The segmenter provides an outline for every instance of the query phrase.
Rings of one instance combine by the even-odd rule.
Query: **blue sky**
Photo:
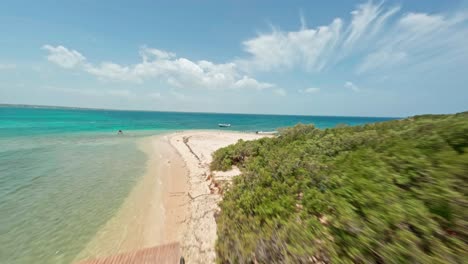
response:
[[[243,1],[103,1],[80,0],[70,1],[3,1],[0,6],[0,103],[38,104],[105,108],[180,111],[373,116],[405,116],[427,113],[450,113],[468,110],[468,1],[454,1]]]

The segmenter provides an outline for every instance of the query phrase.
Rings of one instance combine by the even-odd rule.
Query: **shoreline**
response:
[[[138,143],[138,147],[147,155],[145,174],[137,181],[114,216],[106,222],[75,258],[73,262],[77,262],[89,259],[98,258],[158,245],[178,241],[182,230],[176,224],[183,219],[185,210],[174,210],[185,203],[185,195],[173,195],[179,193],[185,193],[187,188],[187,169],[183,161],[167,140],[167,133],[144,138]]]
[[[147,157],[146,170],[143,176],[135,185],[116,214],[102,227],[85,247],[75,258],[75,262],[112,255],[173,242],[180,242],[184,258],[191,263],[215,263],[216,224],[214,216],[219,209],[218,202],[222,199],[215,185],[216,173],[209,170],[211,155],[217,149],[236,143],[239,139],[250,140],[261,138],[266,136],[242,132],[214,130],[187,130],[151,136],[143,139],[139,144],[140,149],[146,153]],[[240,173],[237,169],[230,173],[220,173],[220,179],[225,181]]]

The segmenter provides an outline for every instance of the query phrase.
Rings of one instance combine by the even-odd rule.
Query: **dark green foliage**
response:
[[[342,126],[331,129],[319,130],[310,125],[298,125],[292,128],[282,129],[278,137],[246,142],[240,140],[237,144],[218,150],[214,155],[212,169],[228,169],[233,165],[239,166],[243,172],[226,192],[220,206],[222,210],[218,218],[218,239],[216,247],[219,263],[308,263],[322,261],[328,263],[462,263],[466,255],[468,236],[468,198],[468,112],[452,115],[430,115],[354,127]]]

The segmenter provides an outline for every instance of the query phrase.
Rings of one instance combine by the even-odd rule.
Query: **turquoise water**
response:
[[[353,117],[285,116],[225,114],[155,112],[55,109],[34,108],[0,107],[0,263],[70,263],[97,231],[117,210],[133,186],[144,172],[146,160],[146,156],[137,146],[137,142],[146,136],[176,130],[199,129],[218,129],[217,123],[232,123],[231,130],[247,131],[270,130],[299,123],[314,123],[317,127],[326,128],[342,123],[353,125],[389,120],[385,118]],[[124,130],[124,136],[115,134],[118,129]]]

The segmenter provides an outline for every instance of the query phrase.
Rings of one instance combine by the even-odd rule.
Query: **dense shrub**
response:
[[[217,256],[220,263],[309,263],[313,262],[344,263],[462,263],[466,253],[468,237],[467,229],[468,157],[468,112],[452,115],[417,116],[412,118],[353,127],[341,126],[331,129],[319,130],[310,125],[299,125],[281,130],[278,137],[238,143],[219,150],[214,155],[212,169],[228,169],[233,165],[240,166],[242,173],[227,191],[220,205],[222,210],[217,220],[218,224]]]

